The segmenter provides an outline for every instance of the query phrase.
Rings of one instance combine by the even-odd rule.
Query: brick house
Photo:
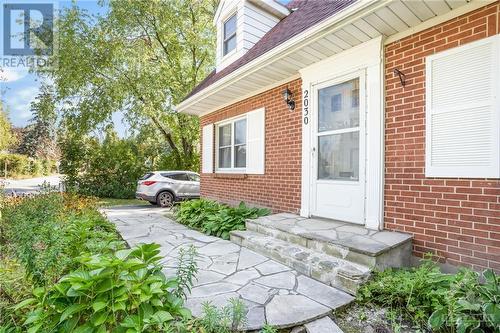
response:
[[[418,257],[432,251],[447,265],[464,265],[477,269],[492,268],[500,272],[500,1],[429,0],[417,1],[332,1],[294,0],[286,5],[270,0],[222,0],[213,21],[217,28],[216,69],[177,106],[177,111],[200,116],[202,141],[201,196],[230,203],[241,201],[283,212],[347,222],[371,230],[393,230],[413,234],[413,254]]]

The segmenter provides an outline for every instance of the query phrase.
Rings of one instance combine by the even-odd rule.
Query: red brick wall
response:
[[[492,4],[386,46],[386,123],[385,134],[386,144],[385,167],[385,228],[404,231],[414,234],[414,253],[419,256],[431,252],[438,255],[442,261],[455,265],[464,265],[477,269],[492,268],[500,272],[500,181],[496,179],[429,178],[424,176],[425,156],[425,57],[434,53],[500,33],[500,2]],[[392,72],[396,67],[407,75],[407,84],[405,88],[401,87],[399,80]]]
[[[259,175],[201,174],[201,196],[233,204],[241,200],[253,205],[268,207],[275,211],[282,211],[298,213],[300,208],[301,180],[301,80],[297,79],[288,83],[237,103],[205,116],[201,117],[201,126],[237,116],[262,107],[266,108],[265,125],[265,174]],[[296,105],[294,112],[289,110],[282,97],[282,92],[286,86],[292,91]]]

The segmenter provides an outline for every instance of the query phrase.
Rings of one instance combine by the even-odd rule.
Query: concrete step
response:
[[[410,265],[412,245],[412,235],[397,232],[369,230],[362,226],[344,222],[312,218],[304,218],[294,214],[282,213],[245,221],[247,230],[252,231],[294,244],[322,253],[375,269],[382,270],[389,267],[402,267]]]
[[[252,231],[232,231],[230,234],[231,241],[282,263],[294,269],[303,274],[326,284],[336,287],[349,293],[355,295],[358,288],[368,277],[370,273],[370,269],[365,266],[357,264],[286,241],[277,238]]]

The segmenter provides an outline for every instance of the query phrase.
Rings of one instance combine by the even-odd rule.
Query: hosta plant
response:
[[[76,333],[91,332],[124,332],[128,333],[141,332],[158,332],[167,328],[172,321],[191,318],[190,311],[183,306],[183,299],[173,294],[178,286],[177,278],[167,278],[163,273],[159,264],[159,244],[144,244],[131,249],[123,249],[107,254],[83,255],[78,259],[83,267],[64,276],[51,288],[39,288],[34,290],[34,298],[28,299],[18,305],[16,309],[31,308],[24,324],[29,333],[42,332],[72,332]]]
[[[271,212],[267,209],[255,208],[247,207],[243,201],[237,207],[232,207],[212,201],[203,199],[183,202],[176,213],[177,221],[190,227],[198,229],[207,234],[216,236],[228,240],[230,231],[237,230],[245,230],[245,220],[267,215]]]
[[[487,333],[491,332],[496,333],[500,332],[500,280],[491,269],[483,272],[485,283],[481,284],[478,279],[478,273],[467,270],[461,270],[457,275],[445,297],[447,303],[438,307],[432,314],[429,319],[429,326],[434,330],[442,330],[447,327],[453,328],[456,333]]]

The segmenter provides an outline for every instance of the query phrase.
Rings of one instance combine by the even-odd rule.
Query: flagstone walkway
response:
[[[165,257],[162,262],[165,267],[164,272],[169,276],[175,274],[177,257],[180,249],[194,245],[199,255],[197,262],[199,270],[195,284],[185,304],[197,316],[202,315],[202,304],[207,301],[219,307],[225,306],[231,298],[241,298],[247,306],[247,330],[257,330],[267,323],[280,328],[296,326],[328,315],[331,311],[352,301],[353,297],[339,290],[323,284],[301,274],[294,270],[275,261],[233,243],[192,230],[164,216],[168,210],[155,207],[122,206],[102,210],[116,226],[123,239],[131,246],[141,243],[157,243],[161,245],[161,255]]]

